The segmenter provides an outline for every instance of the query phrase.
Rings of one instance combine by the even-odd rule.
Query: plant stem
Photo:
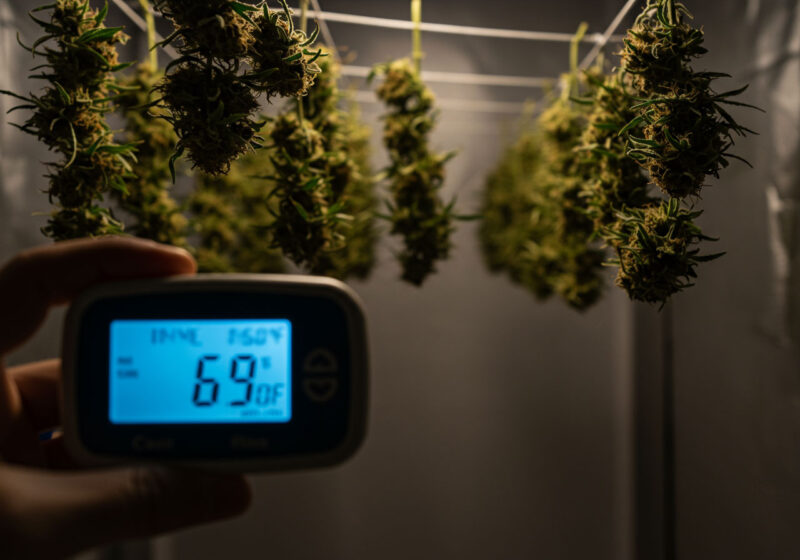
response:
[[[309,0],[301,0],[300,5],[301,10],[300,27],[302,32],[305,33],[307,32],[307,14],[308,4]]]
[[[588,29],[588,24],[582,21],[574,37],[572,38],[570,46],[570,71],[567,85],[562,93],[562,98],[566,100],[571,96],[575,95],[579,92],[575,91],[577,83],[579,60],[579,50],[580,44],[584,37]]]
[[[301,31],[305,34],[307,30],[307,16],[308,6],[309,0],[300,0],[300,6],[301,12],[300,23]],[[298,96],[297,102],[298,114],[300,125],[303,129],[305,128],[304,123],[304,113],[303,98]]]
[[[677,15],[674,0],[666,0],[667,10],[667,14],[668,20],[671,25],[677,25]]]
[[[413,50],[412,56],[415,68],[418,74],[421,72],[421,67],[423,55],[421,34],[422,12],[422,0],[411,0],[411,16],[414,26],[412,34]]]
[[[154,72],[158,67],[158,51],[155,49],[156,39],[155,20],[150,9],[150,5],[148,0],[139,0],[140,5],[147,25],[147,40],[149,56],[149,61]]]

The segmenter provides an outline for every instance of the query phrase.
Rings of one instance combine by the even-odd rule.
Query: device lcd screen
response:
[[[203,423],[209,424],[232,423],[282,423],[291,420],[291,322],[283,319],[264,320],[115,320],[110,323],[109,382],[109,420],[116,424]]]

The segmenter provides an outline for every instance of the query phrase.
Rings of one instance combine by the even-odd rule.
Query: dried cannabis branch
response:
[[[699,194],[707,175],[719,178],[719,170],[729,165],[728,158],[741,159],[729,152],[734,143],[733,134],[742,136],[751,131],[737,124],[721,104],[744,105],[730,99],[744,91],[746,87],[720,94],[715,94],[710,85],[717,78],[730,76],[713,72],[695,72],[689,63],[705,53],[703,31],[691,27],[684,19],[691,16],[685,6],[672,0],[648,0],[647,5],[627,35],[622,55],[622,68],[630,76],[640,102],[632,107],[636,115],[624,130],[642,125],[642,136],[629,134],[631,145],[628,154],[646,168],[655,184],[669,196],[680,198]]]
[[[415,285],[421,285],[427,276],[435,271],[435,263],[448,257],[451,246],[450,237],[453,227],[453,202],[445,206],[437,194],[444,181],[444,165],[454,154],[435,154],[430,151],[428,137],[435,124],[434,96],[422,81],[409,60],[403,59],[375,67],[371,77],[382,75],[384,80],[377,90],[378,97],[387,105],[389,112],[384,118],[384,143],[390,154],[391,164],[387,171],[393,201],[390,206],[391,233],[402,235],[405,246],[399,256],[403,269],[403,279]]]
[[[493,270],[507,270],[513,280],[528,288],[538,299],[545,299],[556,293],[573,308],[584,311],[599,299],[603,288],[601,269],[604,252],[593,246],[594,221],[585,208],[584,189],[591,178],[584,154],[577,150],[586,125],[589,110],[585,104],[577,103],[572,97],[578,94],[577,44],[586,26],[582,27],[573,43],[572,58],[573,72],[565,78],[566,85],[560,97],[555,98],[534,123],[524,122],[518,141],[507,150],[498,169],[489,178],[484,206],[484,219],[481,231],[482,242],[488,263]],[[589,80],[583,86],[591,88],[595,83]]]
[[[697,244],[704,240],[711,240],[693,222],[701,213],[682,209],[678,199],[673,198],[641,209],[631,209],[626,215],[621,215],[615,232],[617,238],[616,245],[619,257],[615,263],[621,267],[617,281],[633,300],[664,304],[671,295],[693,285],[693,281],[697,276],[695,270],[697,264],[719,258],[721,254],[701,256]]]
[[[595,94],[591,100],[592,106],[587,125],[580,142],[585,158],[582,164],[585,168],[589,179],[582,194],[587,204],[587,212],[594,222],[595,231],[611,246],[616,237],[608,235],[607,230],[617,222],[619,213],[631,208],[640,208],[656,201],[648,195],[648,182],[639,165],[627,156],[628,144],[627,138],[618,133],[635,117],[631,108],[636,102],[627,85],[627,75],[619,73],[603,78],[587,73],[586,78],[592,82]],[[634,133],[642,128],[636,127]]]
[[[319,65],[321,70],[307,96],[301,99],[304,113],[323,138],[327,161],[325,170],[330,186],[328,197],[328,205],[342,204],[342,210],[348,214],[347,219],[342,218],[341,231],[344,239],[340,248],[324,252],[318,258],[311,273],[337,277],[343,279],[352,276],[364,278],[369,274],[374,263],[374,247],[377,237],[374,227],[375,197],[373,193],[374,183],[369,162],[369,128],[361,124],[357,105],[351,101],[348,112],[339,108],[345,96],[339,90],[340,66],[331,52],[323,50],[324,58],[320,59]]]
[[[48,85],[41,95],[24,96],[2,91],[25,102],[11,110],[30,109],[34,112],[24,125],[14,125],[25,132],[34,135],[62,157],[62,161],[48,165],[50,184],[48,194],[51,201],[57,201],[59,208],[52,215],[43,233],[57,240],[120,233],[123,227],[106,208],[97,205],[109,190],[126,191],[124,179],[131,171],[130,163],[133,159],[133,145],[115,145],[112,132],[105,121],[105,115],[112,110],[111,102],[118,91],[111,74],[128,66],[118,62],[116,45],[124,43],[127,38],[119,28],[108,28],[103,25],[108,7],[98,11],[91,9],[89,0],[58,0],[33,11],[30,16],[46,33],[27,49],[35,56],[43,56],[47,62],[32,69],[40,72],[31,77],[47,80]],[[50,10],[50,21],[37,18],[34,13]]]
[[[189,199],[188,206],[193,215],[192,225],[199,237],[199,246],[196,251],[199,269],[208,272],[240,272],[269,273],[282,272],[284,268],[280,253],[274,250],[269,240],[269,229],[274,221],[275,208],[263,186],[264,182],[253,177],[273,174],[273,169],[270,159],[264,150],[248,154],[233,163],[229,174],[216,176],[200,175],[195,190]]]
[[[590,127],[584,136],[584,147],[594,154],[595,181],[589,185],[587,196],[599,233],[617,252],[618,258],[613,263],[620,266],[617,282],[634,300],[664,303],[674,294],[691,285],[697,264],[718,258],[721,254],[701,256],[696,244],[709,239],[693,222],[702,213],[681,208],[681,199],[699,194],[708,174],[718,178],[720,169],[729,165],[728,158],[739,158],[729,153],[734,134],[743,135],[751,131],[737,124],[721,104],[746,105],[730,100],[746,88],[720,94],[712,92],[711,83],[725,74],[693,71],[689,62],[705,53],[703,32],[685,23],[684,18],[691,17],[686,7],[671,0],[650,0],[626,37],[622,57],[622,73],[608,79],[598,91]],[[648,171],[650,179],[670,198],[666,201],[649,198],[645,182],[632,168],[633,161]]]
[[[312,271],[318,266],[318,260],[323,253],[341,248],[344,242],[340,224],[349,217],[342,213],[344,204],[340,201],[331,205],[332,187],[328,170],[328,155],[325,149],[325,139],[308,120],[301,121],[295,112],[289,112],[281,115],[270,123],[270,137],[275,148],[272,160],[275,171],[276,186],[274,193],[278,200],[278,214],[272,228],[275,246],[281,248],[286,256],[293,260],[297,265],[305,265]]]
[[[594,304],[602,293],[603,282],[600,270],[604,253],[592,246],[593,222],[586,214],[581,195],[588,177],[583,169],[580,154],[575,151],[586,119],[585,109],[566,98],[559,98],[538,118],[533,127],[527,126],[514,146],[508,150],[499,169],[490,177],[485,204],[482,237],[488,260],[496,269],[507,269],[513,280],[527,287],[540,299],[546,299],[556,292],[574,309],[583,310]]]
[[[186,152],[193,165],[210,174],[226,173],[232,161],[252,149],[262,147],[257,134],[263,123],[256,120],[259,94],[287,96],[305,95],[319,69],[314,62],[322,54],[308,49],[316,38],[316,32],[309,37],[294,28],[286,0],[280,0],[282,11],[271,11],[265,1],[255,5],[226,0],[199,2],[191,0],[156,0],[156,8],[173,23],[175,30],[163,43],[168,44],[176,41],[181,57],[173,62],[164,81],[159,87],[163,105],[169,111],[165,118],[174,126],[179,138],[175,158]]]
[[[318,27],[309,37],[304,30],[294,28],[291,12],[285,0],[279,0],[283,11],[270,11],[265,2],[256,20],[255,40],[248,53],[248,59],[253,71],[247,75],[247,79],[257,91],[265,93],[269,100],[272,96],[289,97],[300,97],[306,95],[320,69],[316,62],[323,54],[321,49],[314,51],[310,49],[318,37],[319,32]]]

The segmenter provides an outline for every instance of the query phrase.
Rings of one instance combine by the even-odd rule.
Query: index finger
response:
[[[18,255],[0,269],[0,357],[19,346],[37,330],[44,319],[49,307],[65,303],[94,284],[120,280],[190,274],[196,272],[196,265],[190,254],[182,249],[133,238],[107,238],[62,242],[29,250]]]

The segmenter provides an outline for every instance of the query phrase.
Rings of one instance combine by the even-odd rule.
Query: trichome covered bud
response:
[[[444,181],[445,164],[454,154],[435,154],[430,150],[428,137],[435,124],[434,97],[407,58],[376,67],[373,75],[381,75],[384,79],[377,91],[378,97],[386,104],[389,111],[384,118],[384,142],[389,152],[391,164],[387,171],[393,200],[390,206],[391,233],[403,236],[404,247],[399,256],[403,271],[403,279],[415,285],[421,285],[427,276],[434,272],[436,262],[447,258],[451,247],[450,236],[453,230],[453,204],[444,204],[438,195]]]
[[[369,147],[370,129],[361,123],[357,105],[350,101],[347,111],[339,107],[348,96],[339,90],[340,66],[333,52],[322,48],[323,57],[319,59],[320,72],[306,96],[299,99],[305,115],[323,137],[327,160],[325,171],[330,185],[328,205],[341,204],[341,233],[343,240],[339,247],[321,253],[316,260],[312,273],[345,279],[352,276],[363,278],[368,276],[374,264],[374,248],[377,235],[374,227],[375,199]]]
[[[311,46],[317,40],[318,28],[309,36],[303,31],[294,26],[291,12],[285,0],[279,0],[282,10],[273,11],[264,3],[258,16],[252,20],[256,23],[253,45],[248,53],[248,61],[252,69],[247,78],[254,88],[266,94],[268,101],[272,96],[289,97],[297,97],[306,95],[320,69],[315,62],[322,54],[321,50],[312,51]]]
[[[57,0],[52,4],[38,8],[30,15],[46,34],[28,48],[35,56],[43,56],[47,61],[36,68],[39,72],[31,77],[47,80],[48,85],[41,95],[20,96],[9,92],[4,92],[25,102],[14,109],[32,109],[33,114],[20,129],[37,137],[62,157],[60,161],[48,164],[50,181],[49,198],[60,207],[51,216],[43,233],[57,240],[120,233],[123,227],[107,209],[97,204],[110,189],[125,191],[125,178],[130,172],[133,146],[115,144],[112,132],[105,121],[105,115],[112,110],[111,102],[118,90],[112,78],[113,73],[127,66],[118,62],[116,46],[125,42],[127,38],[119,28],[108,28],[103,24],[108,8],[98,11],[92,9],[88,0]],[[51,9],[49,21],[32,14]]]
[[[729,99],[744,91],[746,87],[720,94],[715,93],[711,87],[713,80],[727,75],[713,72],[695,72],[690,65],[691,61],[707,52],[703,45],[704,35],[702,30],[693,28],[685,20],[691,17],[685,6],[672,0],[648,0],[648,4],[627,35],[622,53],[622,68],[632,79],[639,101],[633,108],[637,114],[623,132],[637,126],[643,127],[641,136],[631,133],[629,155],[646,168],[655,184],[669,196],[680,198],[699,194],[707,176],[718,177],[721,169],[729,165],[728,158],[737,158],[728,151],[734,144],[734,136],[752,132],[738,124],[721,104],[742,105]]]
[[[305,95],[320,69],[314,62],[322,53],[309,50],[317,36],[317,31],[310,36],[294,28],[291,12],[284,0],[280,0],[282,10],[271,11],[266,2],[250,4],[229,0],[215,0],[208,2],[196,2],[189,0],[159,0],[155,5],[173,24],[175,30],[162,44],[175,43],[181,55],[172,65],[159,89],[162,95],[162,104],[168,111],[167,118],[174,126],[179,138],[175,158],[186,152],[194,166],[209,174],[226,173],[232,161],[252,149],[262,147],[257,134],[263,124],[255,119],[259,106],[258,95],[265,94],[268,101],[273,96],[292,97]]]
[[[208,174],[226,173],[230,166],[230,162],[251,149],[260,126],[255,117],[259,105],[254,92],[233,73],[211,65],[201,65],[187,62],[172,71],[158,87],[163,102],[169,113],[165,118],[172,124],[179,138],[176,155],[186,150],[192,163]]]
[[[341,247],[344,239],[340,230],[343,217],[341,201],[331,205],[331,187],[327,170],[328,159],[325,149],[325,139],[308,120],[301,121],[295,112],[288,112],[277,117],[269,126],[269,136],[276,149],[271,158],[275,172],[277,207],[277,216],[272,227],[274,245],[282,249],[283,253],[298,265],[305,265],[313,271],[321,254]]]
[[[695,269],[697,264],[718,258],[723,254],[700,255],[699,243],[704,240],[710,240],[693,221],[703,212],[694,212],[681,208],[680,201],[675,198],[640,209],[631,210],[621,217],[612,234],[618,239],[617,247],[619,271],[616,283],[625,290],[632,299],[650,303],[664,303],[674,294],[693,285],[696,274]]]
[[[593,82],[594,94],[586,128],[581,138],[581,149],[584,154],[583,166],[586,170],[587,180],[582,195],[586,201],[588,215],[593,219],[595,230],[608,243],[614,241],[604,235],[605,230],[617,221],[619,213],[631,208],[637,208],[650,204],[653,200],[648,194],[648,181],[639,165],[627,155],[628,144],[627,137],[618,133],[636,116],[630,107],[636,103],[628,85],[626,74],[616,73],[605,78],[587,74],[587,79]],[[640,132],[640,127],[633,130]]]

